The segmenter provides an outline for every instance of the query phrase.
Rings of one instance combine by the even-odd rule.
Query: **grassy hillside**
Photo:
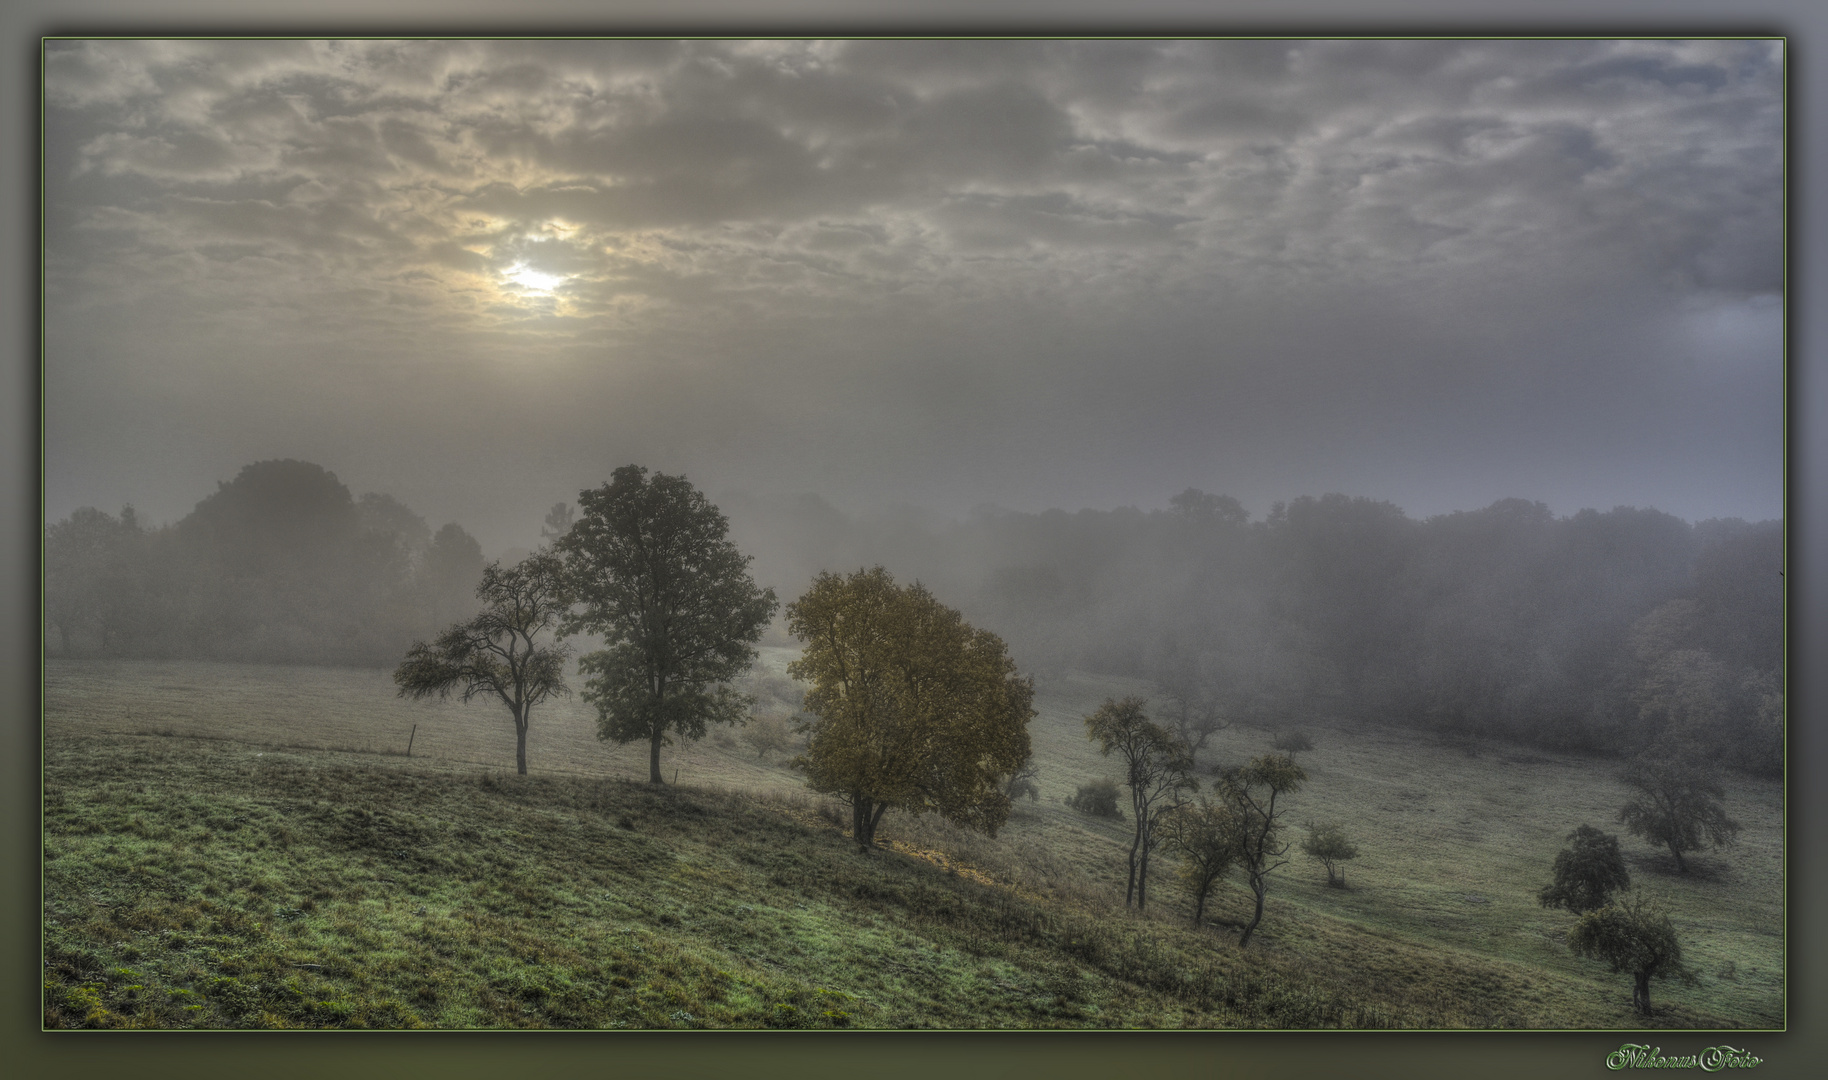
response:
[[[1043,794],[992,841],[924,819],[885,819],[891,849],[862,856],[791,773],[742,749],[708,744],[667,757],[682,786],[650,791],[641,753],[600,745],[576,704],[536,714],[529,778],[511,776],[512,735],[497,709],[395,702],[382,672],[196,664],[57,664],[48,672],[45,777],[46,1024],[55,1026],[1074,1027],[1637,1027],[1626,980],[1570,956],[1559,939],[1572,920],[1533,903],[1563,834],[1583,820],[1608,828],[1621,795],[1603,764],[1488,748],[1476,757],[1402,733],[1310,729],[1317,749],[1301,756],[1313,779],[1293,802],[1295,818],[1341,819],[1362,850],[1341,891],[1300,860],[1277,872],[1267,919],[1247,951],[1221,928],[1194,931],[1166,872],[1146,916],[1121,908],[1123,825],[1084,818],[1059,802],[1080,783],[1112,771],[1085,740],[1079,718],[1107,695],[1137,689],[1112,680],[1070,679],[1042,691],[1034,734]],[[1703,872],[1681,879],[1652,851],[1631,844],[1634,879],[1668,899],[1701,986],[1655,985],[1659,1027],[1768,1027],[1782,1024],[1781,797],[1772,785],[1734,788],[1728,810],[1746,826],[1739,851],[1697,859]],[[1216,758],[1241,758],[1268,748],[1270,733],[1232,729],[1217,738]],[[1216,906],[1220,924],[1245,915],[1244,890],[1228,885]]]

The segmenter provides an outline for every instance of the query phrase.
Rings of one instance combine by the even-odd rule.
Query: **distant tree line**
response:
[[[87,507],[46,528],[44,555],[45,632],[48,652],[59,655],[391,665],[425,629],[471,614],[484,563],[479,543],[454,522],[434,531],[424,519],[388,494],[356,496],[331,473],[307,461],[273,460],[248,465],[174,525],[149,528],[129,506],[117,516]]]
[[[727,500],[735,531],[757,555],[758,574],[789,586],[823,561],[892,562],[956,599],[967,618],[998,630],[1023,668],[1047,674],[1070,668],[1151,679],[1162,714],[1188,742],[1235,720],[1275,728],[1327,717],[1425,726],[1453,739],[1506,738],[1561,749],[1635,754],[1670,736],[1701,745],[1724,764],[1774,776],[1782,763],[1783,532],[1779,521],[1710,520],[1693,525],[1656,510],[1624,507],[1557,517],[1544,505],[1517,499],[1416,521],[1389,503],[1337,495],[1294,499],[1254,522],[1234,499],[1189,489],[1166,509],[1024,513],[985,508],[956,523],[902,514],[853,521],[810,495],[791,501]]]

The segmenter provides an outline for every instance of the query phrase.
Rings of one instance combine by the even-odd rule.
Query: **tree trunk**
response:
[[[653,732],[650,741],[650,783],[658,785],[664,783],[660,768],[660,753],[664,735],[664,729]]]
[[[1141,845],[1142,837],[1139,824],[1133,840],[1132,846],[1129,852],[1128,879],[1126,887],[1126,906],[1130,906],[1134,901],[1136,891],[1138,862],[1138,851]]]
[[[1147,879],[1150,855],[1152,844],[1152,837],[1145,835],[1141,846],[1140,859],[1137,876],[1137,907],[1139,911],[1146,907],[1146,895]]]
[[[1681,851],[1672,841],[1669,846],[1678,866],[1679,872],[1684,873],[1689,872],[1683,859]]]
[[[528,726],[528,718],[524,714],[516,717],[517,745],[517,768],[520,775],[527,775],[527,758],[526,754]]]
[[[1202,924],[1204,907],[1206,902],[1209,890],[1203,889],[1196,894],[1196,909],[1193,918],[1193,925],[1196,929]]]
[[[873,849],[876,828],[888,805],[884,802],[878,802],[860,794],[853,794],[852,800],[853,814],[853,836],[860,848],[867,852]]]
[[[1650,1000],[1650,972],[1646,971],[1634,972],[1635,983],[1633,998],[1633,1003],[1639,1013],[1647,1016],[1651,1013]]]
[[[1251,885],[1252,890],[1255,895],[1255,908],[1254,915],[1242,934],[1239,943],[1240,947],[1245,946],[1263,916],[1265,884],[1253,878]]]

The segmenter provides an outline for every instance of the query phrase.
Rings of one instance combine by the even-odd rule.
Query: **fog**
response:
[[[546,513],[630,462],[689,478],[723,508],[758,580],[791,600],[819,573],[881,564],[1005,637],[1022,668],[1050,676],[1075,668],[1150,679],[1168,697],[1270,722],[1299,713],[1385,719],[1597,750],[1627,750],[1673,724],[1701,732],[1743,767],[1769,771],[1779,755],[1783,482],[1782,43],[1759,41],[50,42],[46,70],[45,474],[48,634],[65,655],[169,655],[383,665],[461,611],[482,562],[537,547]]]

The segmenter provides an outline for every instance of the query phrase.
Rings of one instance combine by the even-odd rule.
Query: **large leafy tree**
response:
[[[1683,964],[1680,945],[1673,926],[1665,911],[1655,902],[1635,893],[1583,915],[1567,936],[1571,950],[1578,955],[1607,962],[1613,972],[1628,972],[1634,977],[1633,1005],[1640,1014],[1650,1014],[1650,978],[1675,978],[1689,985],[1696,985],[1696,976]]]
[[[1567,836],[1568,846],[1558,853],[1553,865],[1553,881],[1539,892],[1539,901],[1543,907],[1565,909],[1578,915],[1605,906],[1614,892],[1629,887],[1630,879],[1616,836],[1605,834],[1589,825],[1583,824]]]
[[[788,666],[788,674],[809,684],[804,707],[811,714],[809,747],[796,761],[814,790],[838,796],[851,806],[855,842],[868,851],[883,813],[891,806],[916,814],[934,811],[952,823],[994,834],[1011,812],[1004,782],[1023,768],[1031,750],[1027,726],[1032,716],[1033,681],[1019,676],[1002,640],[994,633],[974,628],[920,585],[898,586],[888,572],[880,567],[843,576],[823,572],[787,612],[790,631],[805,644],[801,658]]]
[[[401,696],[418,699],[436,695],[442,699],[457,691],[466,703],[478,695],[497,697],[512,713],[516,732],[518,773],[527,774],[527,735],[532,708],[552,696],[570,694],[563,677],[568,647],[540,638],[553,632],[567,605],[560,562],[554,555],[543,551],[506,570],[497,562],[486,565],[476,595],[486,606],[471,620],[453,625],[432,643],[416,642],[393,674]]]
[[[1733,844],[1741,826],[1727,816],[1720,801],[1726,794],[1716,771],[1697,747],[1677,745],[1657,747],[1633,760],[1618,777],[1634,791],[1634,797],[1621,810],[1618,817],[1630,833],[1652,844],[1668,847],[1682,873],[1689,872],[1682,853],[1710,846],[1719,847]]]
[[[631,464],[615,470],[609,483],[579,495],[579,515],[557,543],[578,608],[564,619],[563,632],[599,634],[606,647],[582,657],[578,669],[587,676],[582,696],[599,710],[599,738],[625,743],[644,739],[649,745],[650,782],[661,783],[660,752],[676,736],[692,741],[703,737],[709,723],[739,723],[750,700],[730,686],[756,659],[754,647],[778,606],[773,590],[759,588],[748,573],[749,561],[727,537],[729,521],[684,477],[655,473]]]
[[[1089,739],[1099,744],[1102,755],[1118,757],[1125,769],[1122,782],[1131,791],[1133,838],[1129,852],[1126,904],[1134,903],[1139,909],[1145,906],[1149,860],[1158,838],[1157,827],[1162,816],[1198,784],[1192,777],[1192,751],[1163,727],[1147,718],[1143,698],[1127,697],[1121,700],[1107,699],[1098,710],[1084,719]]]
[[[1262,919],[1269,874],[1284,864],[1289,844],[1281,839],[1284,810],[1277,807],[1279,797],[1296,791],[1306,780],[1306,773],[1287,755],[1272,754],[1256,757],[1249,765],[1228,772],[1221,778],[1220,791],[1237,819],[1238,859],[1255,899],[1254,915],[1240,936],[1240,946],[1245,945]]]

